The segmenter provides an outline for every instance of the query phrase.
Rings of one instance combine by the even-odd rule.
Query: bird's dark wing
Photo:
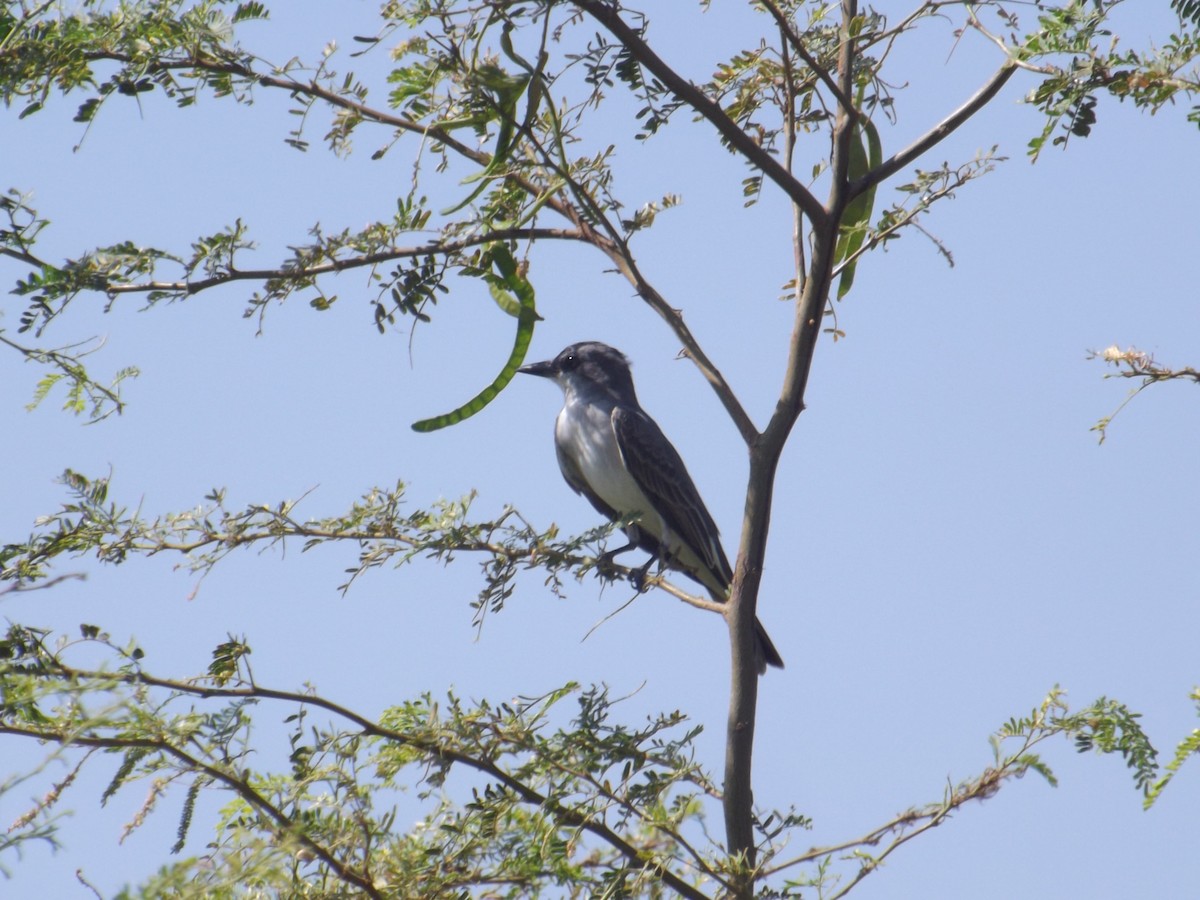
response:
[[[721,544],[718,530],[678,453],[653,420],[641,410],[618,406],[613,409],[611,418],[619,449],[626,467],[670,530],[689,547],[727,590],[732,580],[732,571]],[[784,662],[760,621],[755,619],[759,672],[764,674],[767,666],[783,668]],[[641,529],[640,547],[659,556],[654,537]],[[567,471],[564,455],[560,449],[560,464],[569,483],[575,485]],[[576,490],[589,496],[595,506],[603,512],[601,505],[585,488]],[[582,483],[582,476],[574,469],[574,478]],[[696,574],[688,572],[690,576],[700,581]]]
[[[612,413],[612,423],[625,466],[674,535],[687,544],[725,588],[732,582],[732,572],[720,542],[718,530],[678,453],[653,420],[639,409],[617,406]]]

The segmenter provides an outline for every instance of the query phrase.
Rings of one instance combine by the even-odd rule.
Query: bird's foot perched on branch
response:
[[[636,569],[631,570],[629,577],[630,582],[638,593],[643,592],[648,589],[647,578],[650,568],[656,561],[656,557],[652,556],[644,565]]]

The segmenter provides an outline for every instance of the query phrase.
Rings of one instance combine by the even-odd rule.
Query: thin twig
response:
[[[785,40],[804,61],[836,98],[838,106],[847,111],[856,119],[860,113],[829,72],[807,49],[801,37],[795,32],[787,18],[771,0],[759,0],[761,4],[775,20]]]
[[[48,589],[68,580],[86,580],[87,576],[85,573],[68,573],[35,583],[16,582],[0,589],[0,596],[11,593],[26,592]]]
[[[1017,57],[1005,41],[987,29],[978,19],[972,6],[968,4],[967,8],[968,20],[971,26],[1000,49],[1006,56],[1012,65],[1038,74],[1052,74],[1057,70],[1052,66],[1037,66]]]
[[[791,56],[788,50],[788,38],[785,29],[781,27],[782,44],[780,51],[784,74],[784,126],[785,142],[784,163],[789,172],[793,171],[796,142],[795,119],[795,84]],[[792,238],[794,262],[794,295],[798,303],[803,293],[805,277],[805,254],[803,242],[803,219],[802,210],[793,203],[792,207],[793,229]]]

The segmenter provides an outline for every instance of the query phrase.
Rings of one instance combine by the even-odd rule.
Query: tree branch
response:
[[[720,106],[663,61],[620,17],[617,6],[604,0],[570,0],[573,4],[587,13],[608,30],[631,54],[680,99],[713,125],[727,142],[741,155],[759,169],[802,209],[815,226],[826,222],[828,215],[821,203],[773,157],[727,116]]]
[[[752,762],[758,686],[755,658],[755,618],[771,514],[775,474],[788,437],[800,413],[828,296],[841,217],[849,198],[849,151],[854,125],[853,110],[840,105],[832,134],[831,188],[822,219],[813,222],[810,273],[796,307],[783,383],[774,413],[759,439],[751,447],[749,477],[740,546],[731,593],[730,634],[733,664],[725,768],[725,825],[730,854],[741,857],[752,872],[756,853],[753,824]],[[851,96],[855,51],[850,29],[857,12],[856,0],[842,0],[838,66],[841,97]],[[753,875],[738,884],[740,898],[753,895]]]
[[[1017,65],[1010,60],[1004,63],[976,93],[945,119],[917,140],[851,184],[849,188],[851,199],[883,181],[925,153],[946,138],[990,101],[1001,89],[1017,70]]]
[[[683,353],[694,363],[711,386],[733,422],[744,442],[749,446],[757,439],[759,431],[720,371],[704,351],[686,324],[680,311],[670,305],[644,277],[631,255],[616,258],[610,255],[617,264],[620,271],[634,286],[641,298],[664,319],[683,345]]]
[[[157,281],[107,285],[104,290],[110,294],[137,293],[155,291],[178,292],[189,296],[220,285],[244,280],[263,281],[282,279],[300,279],[373,266],[398,259],[428,256],[446,256],[468,248],[497,241],[516,240],[559,240],[586,241],[584,234],[574,230],[549,228],[517,228],[498,230],[454,241],[432,242],[424,246],[401,248],[342,259],[336,259],[304,268],[289,269],[285,268],[248,270],[234,269],[204,279],[169,282]]]
[[[802,854],[768,868],[763,874],[773,875],[795,866],[849,851],[861,861],[859,870],[850,882],[831,895],[831,899],[844,897],[865,877],[878,869],[882,862],[902,845],[946,821],[950,815],[971,801],[983,801],[991,798],[1010,780],[1022,777],[1033,767],[1052,781],[1052,776],[1037,768],[1036,757],[1029,753],[1036,746],[1057,735],[1075,735],[1089,727],[1094,715],[1094,708],[1072,717],[1065,716],[1066,710],[1062,707],[1062,717],[1048,716],[1053,700],[1053,694],[1023,729],[1007,733],[1003,727],[997,736],[1001,739],[1023,737],[1020,748],[1002,757],[997,743],[995,765],[987,767],[975,778],[947,788],[942,801],[906,811],[858,838],[836,844],[813,848]],[[879,854],[871,855],[865,850],[881,843],[888,835],[895,835]],[[1072,724],[1073,717],[1079,724]]]

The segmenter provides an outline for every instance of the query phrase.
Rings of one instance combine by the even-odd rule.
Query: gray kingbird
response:
[[[638,518],[623,528],[630,543],[605,555],[606,559],[637,546],[652,555],[641,573],[642,577],[655,559],[702,584],[716,602],[727,602],[733,573],[720,541],[719,532],[676,449],[638,402],[627,358],[617,350],[600,342],[581,342],[565,348],[555,359],[524,366],[520,372],[554,379],[564,392],[564,404],[555,423],[555,442],[559,467],[569,486],[612,522],[634,515]],[[783,668],[783,661],[760,622],[756,621],[758,669],[762,674],[768,665]]]

